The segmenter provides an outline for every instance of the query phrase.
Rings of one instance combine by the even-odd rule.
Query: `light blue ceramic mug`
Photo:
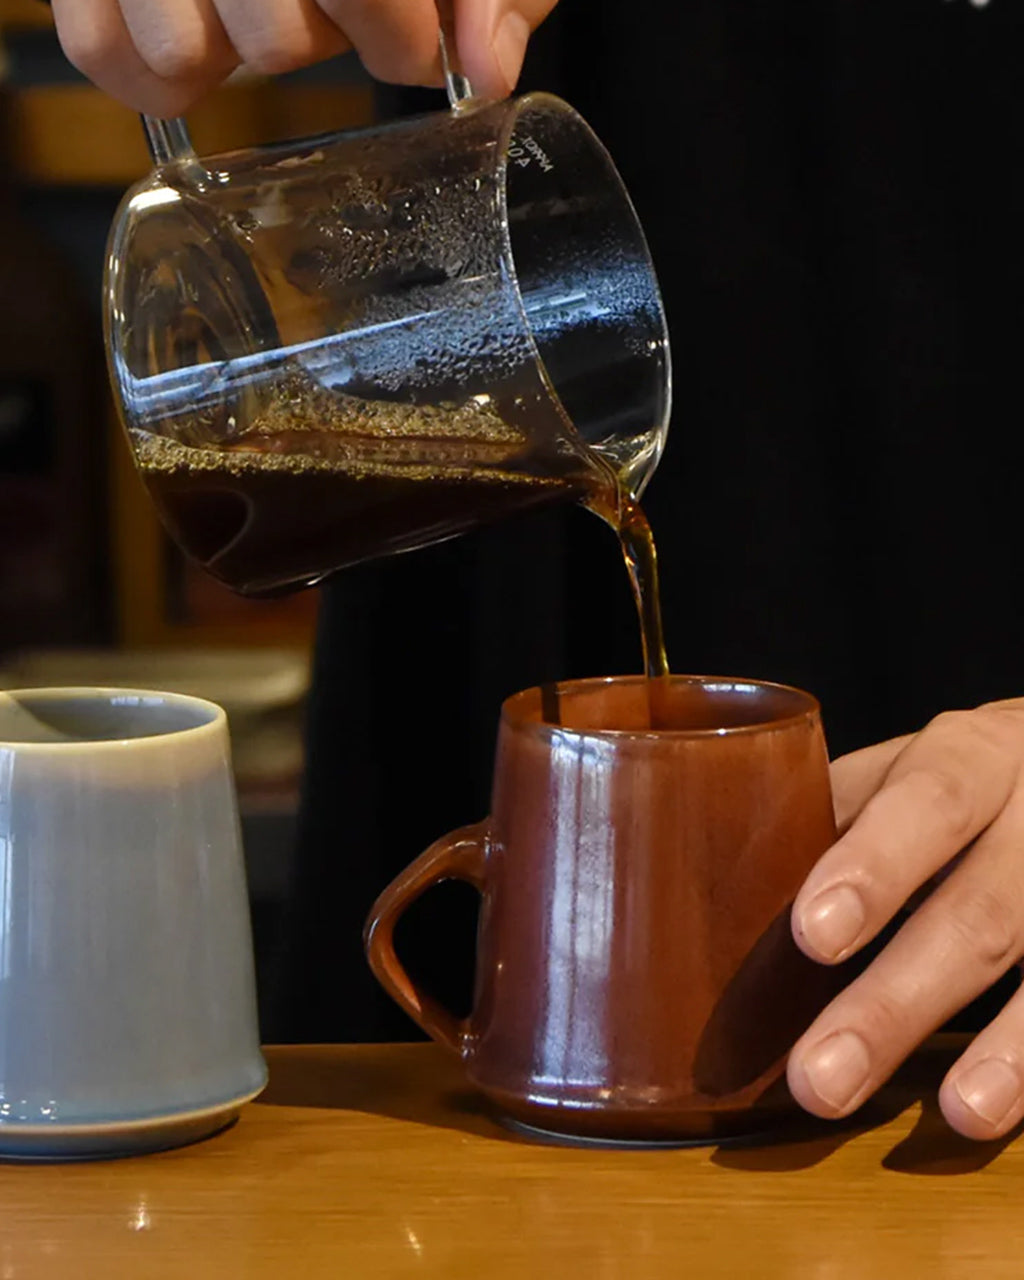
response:
[[[0,1158],[68,1158],[126,1154],[180,1145],[224,1128],[266,1084],[266,1069],[259,1046],[250,919],[225,713],[211,702],[171,694],[104,689],[53,689],[0,693]]]

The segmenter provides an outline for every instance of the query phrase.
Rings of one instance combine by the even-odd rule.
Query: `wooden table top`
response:
[[[528,1142],[503,1129],[461,1080],[457,1066],[432,1045],[287,1047],[267,1049],[272,1083],[232,1129],[190,1148],[144,1157],[89,1164],[0,1165],[0,1280],[120,1280],[298,1277],[302,1280],[443,1277],[447,1280],[636,1277],[857,1280],[1019,1277],[1024,1273],[1024,1142],[1011,1140],[979,1147],[949,1132],[934,1104],[935,1089],[956,1048],[947,1037],[923,1050],[896,1081],[868,1127],[817,1127],[782,1145],[638,1151],[572,1148]]]

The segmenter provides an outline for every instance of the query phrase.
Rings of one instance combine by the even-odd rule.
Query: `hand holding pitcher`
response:
[[[442,83],[437,37],[437,8],[432,0],[377,0],[370,4],[339,0],[303,3],[295,0],[101,0],[51,0],[61,39],[69,60],[104,90],[138,111],[162,118],[181,114],[241,65],[260,73],[279,74],[355,49],[369,73],[386,82],[431,85]],[[466,73],[484,96],[500,99],[515,88],[529,36],[555,5],[553,0],[465,0],[456,6],[459,48]]]

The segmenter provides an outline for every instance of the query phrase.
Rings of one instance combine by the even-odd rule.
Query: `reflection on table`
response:
[[[1024,1145],[1012,1140],[979,1147],[950,1133],[934,1105],[935,1089],[961,1041],[946,1036],[922,1051],[857,1125],[843,1128],[812,1124],[782,1145],[638,1151],[533,1144],[508,1132],[464,1083],[458,1066],[432,1045],[286,1047],[267,1050],[272,1084],[233,1129],[192,1148],[108,1163],[50,1166],[0,1165],[0,1276],[16,1280],[38,1277],[281,1277],[486,1277],[490,1280],[545,1274],[598,1280],[620,1276],[797,1277],[819,1280],[876,1280],[880,1277],[1019,1276],[1024,1247]]]

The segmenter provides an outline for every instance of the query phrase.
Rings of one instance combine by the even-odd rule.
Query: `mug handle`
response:
[[[463,1058],[468,1051],[470,1042],[469,1018],[459,1019],[434,998],[416,985],[397,956],[393,939],[394,929],[404,912],[430,888],[446,880],[463,880],[483,894],[488,825],[484,822],[462,828],[436,841],[384,890],[373,905],[364,930],[364,942],[370,967],[378,981],[402,1009],[433,1039]]]

